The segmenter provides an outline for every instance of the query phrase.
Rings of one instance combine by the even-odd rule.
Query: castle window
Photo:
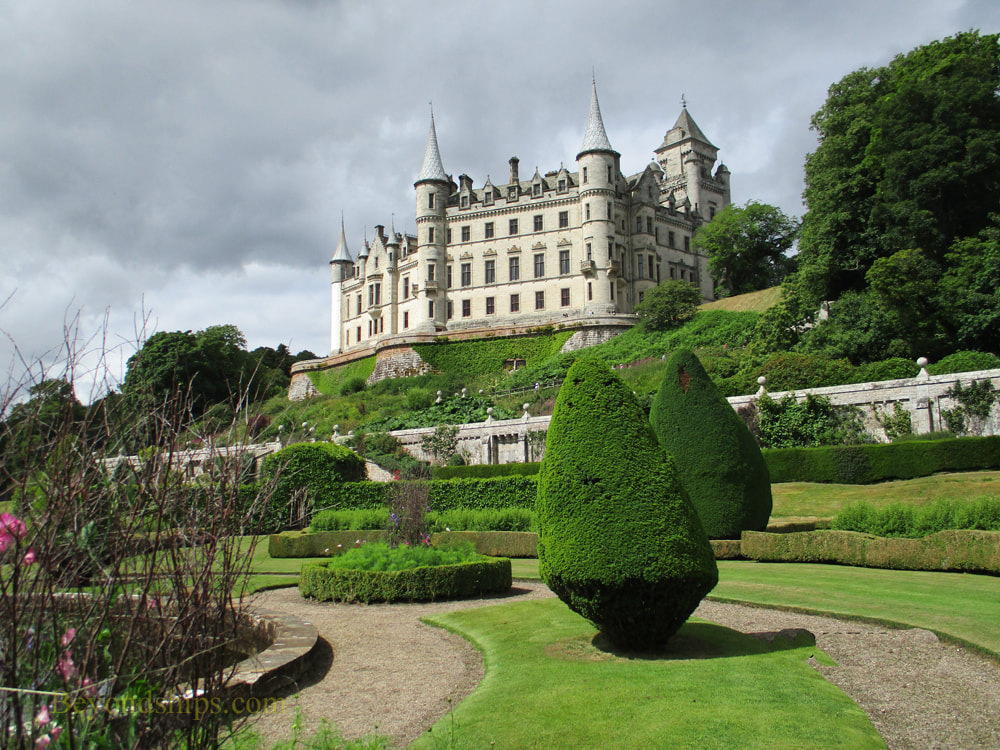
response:
[[[486,297],[485,302],[486,315],[491,315],[495,314],[495,297],[489,296],[491,297]]]
[[[486,239],[490,239],[494,237],[494,222],[486,222],[484,229],[484,236]]]
[[[592,243],[588,242],[586,244],[586,260],[593,260],[592,249]]]
[[[566,179],[559,179],[557,185],[557,192],[562,193],[566,191]]]
[[[461,287],[467,287],[471,285],[471,263],[461,263]]]
[[[381,304],[381,283],[374,283],[375,301],[375,305],[377,306]]]
[[[361,326],[357,326],[356,329],[356,342],[360,344],[361,337],[361,333],[362,329]]]
[[[359,293],[356,297],[356,315],[360,316],[362,313],[362,297]]]
[[[588,169],[585,165],[582,169],[582,182],[587,185],[589,181],[588,176]]]
[[[646,232],[649,234],[653,234],[653,221],[652,217],[646,217]]]
[[[509,260],[509,281],[513,282],[519,280],[519,257],[511,257]]]
[[[535,309],[540,310],[544,309],[545,304],[544,299],[544,291],[535,291]]]
[[[562,307],[568,307],[570,304],[570,288],[562,288],[560,291],[560,303]]]
[[[660,244],[660,228],[656,226],[655,233],[655,240],[656,244]]]
[[[652,279],[654,278],[654,256],[650,255],[647,257],[649,276],[649,278]]]
[[[483,201],[485,205],[493,205],[494,199],[493,191],[492,187],[488,187],[484,192]]]
[[[403,316],[403,327],[404,329],[408,328],[409,324],[409,313],[408,311],[404,311]]]
[[[564,275],[570,273],[570,256],[569,250],[559,250],[559,274]]]
[[[538,197],[542,195],[542,187],[540,183],[534,183],[533,186],[533,197]]]
[[[668,231],[668,246],[674,249],[675,245],[675,233],[672,231]]]
[[[454,306],[453,301],[449,300],[446,307],[446,317],[449,321],[453,318],[454,312]]]
[[[374,268],[377,269],[378,269],[378,259],[377,255],[374,259]]]
[[[590,220],[591,216],[590,204],[586,202],[585,207],[585,220],[588,221]]]
[[[495,284],[495,260],[491,259],[485,261],[484,276],[485,280],[485,284]]]
[[[449,227],[446,231],[446,244],[451,244],[452,242],[452,231]]]
[[[369,285],[368,290],[368,307],[374,307],[374,285]]]
[[[471,317],[471,299],[466,299],[462,301],[462,318]]]
[[[533,227],[535,232],[540,232],[543,228],[543,215],[535,215],[533,218]]]
[[[466,195],[462,195],[460,201],[460,208],[469,208],[469,197]]]
[[[613,302],[614,298],[615,286],[614,282],[610,282],[610,298]]]
[[[372,335],[373,330],[372,325],[373,327],[373,321],[369,320],[368,323],[368,334],[370,338]]]
[[[403,297],[404,299],[409,297],[410,289],[410,284],[408,276],[403,278]]]
[[[519,294],[510,294],[510,312],[515,313],[519,312]]]
[[[509,220],[509,235],[514,236],[518,234],[518,221],[517,217]]]
[[[559,214],[559,228],[567,228],[569,225],[568,215],[568,211],[561,211]]]
[[[592,301],[593,297],[592,282],[588,282],[587,285],[587,297],[588,301]]]
[[[428,208],[432,210],[435,206],[435,193],[431,192],[428,196]]]
[[[716,214],[716,206],[714,203],[710,203],[709,208],[709,220],[713,219]]]
[[[637,257],[637,278],[642,279],[644,278],[644,266],[641,257]]]
[[[428,243],[434,243],[435,239],[435,227],[428,227]]]
[[[670,277],[671,279],[675,279],[675,270],[672,266],[670,269]]]
[[[544,263],[544,254],[539,253],[539,254],[534,255],[534,278],[541,278],[545,276]]]
[[[469,242],[471,239],[471,230],[470,226],[466,225],[461,227],[461,242]]]
[[[446,277],[447,275],[446,284],[446,288],[450,289],[453,285],[453,266],[448,265],[446,269]]]
[[[609,221],[613,219],[612,212],[612,205],[610,201],[607,204],[607,218]]]
[[[435,263],[429,263],[427,269],[427,281],[435,281]]]
[[[639,292],[638,297],[638,301],[641,305],[644,299],[644,292]]]
[[[434,319],[435,313],[435,304],[433,300],[428,300],[428,316],[430,319]]]
[[[642,224],[643,224],[641,216],[637,216],[636,219],[636,228],[635,230],[637,233],[642,231]]]
[[[690,252],[690,237],[686,236],[684,238],[684,251],[686,252]]]
[[[612,171],[612,166],[608,164],[607,171],[608,176],[607,178],[609,183],[613,182]]]

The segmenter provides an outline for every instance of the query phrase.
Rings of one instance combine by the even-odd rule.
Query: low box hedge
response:
[[[364,542],[382,542],[387,540],[387,532],[383,529],[362,531],[289,532],[270,535],[268,543],[268,553],[273,558],[303,558],[335,555]],[[442,532],[431,534],[431,543],[436,546],[454,540],[472,541],[477,553],[494,557],[533,558],[537,556],[537,535],[530,532]]]
[[[457,466],[441,466],[432,468],[433,479],[472,478],[488,478],[517,475],[526,476],[536,475],[539,471],[541,464],[538,462],[528,463],[484,464]]]
[[[851,531],[825,530],[821,531],[777,534],[762,532],[743,532],[741,550],[743,557],[764,562],[789,562],[830,563],[866,567],[906,570],[949,571],[1000,574],[1000,532],[962,530],[944,531],[919,539],[878,537]]]
[[[742,557],[740,540],[709,540],[716,558],[717,559],[739,559]]]
[[[492,509],[519,508],[534,509],[537,486],[536,476],[514,476],[505,477],[434,480],[427,481],[429,507],[435,511],[458,509]],[[396,482],[347,482],[339,485],[326,496],[327,504],[316,506],[321,509],[351,509],[391,505]]]
[[[308,563],[302,567],[299,586],[302,596],[324,601],[359,602],[428,601],[475,597],[509,590],[512,584],[511,561],[505,558],[483,560],[458,564],[421,567],[397,571],[344,570],[329,567],[327,563]]]
[[[1000,468],[1000,436],[992,436],[868,445],[770,449],[763,451],[772,483],[805,482],[864,484],[926,476],[943,471],[966,471],[995,469]]]

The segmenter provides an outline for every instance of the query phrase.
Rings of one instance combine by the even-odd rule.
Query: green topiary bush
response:
[[[680,480],[698,513],[709,537],[713,539],[735,539],[745,530],[765,529],[773,506],[768,469],[760,450],[744,423],[714,385],[697,358],[690,350],[680,349],[668,360],[661,387],[652,405],[651,423],[661,445],[676,461]]]
[[[293,498],[309,507],[329,505],[330,498],[335,497],[340,485],[346,482],[359,482],[367,477],[365,462],[349,448],[326,442],[292,444],[269,456],[264,460],[261,471],[263,483],[274,483],[274,491],[268,512],[270,526],[265,533],[281,530],[286,520]]]
[[[698,516],[679,483],[673,460],[663,452],[633,394],[602,361],[583,359],[571,366],[555,405],[538,482],[538,552],[542,579],[569,607],[591,621],[612,644],[632,650],[659,647],[677,631],[719,579],[712,549]]]

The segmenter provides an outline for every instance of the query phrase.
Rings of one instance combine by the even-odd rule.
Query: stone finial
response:
[[[437,397],[435,403],[439,404],[443,402],[442,391],[438,389],[437,393]]]
[[[463,387],[461,390],[461,397],[462,399],[466,398],[467,392],[467,388]]]
[[[765,376],[760,376],[757,380],[759,387],[755,397],[759,398],[766,394],[766,380],[767,380]]]
[[[478,392],[480,396],[484,395],[485,392],[484,389],[478,389],[480,390]]]
[[[919,357],[916,361],[916,363],[920,369],[915,379],[923,380],[927,380],[930,376],[926,368],[929,362],[929,360],[925,357]]]
[[[530,418],[529,407],[529,403],[525,403],[522,405],[523,411],[522,417],[526,422]]]
[[[335,424],[333,428],[334,437],[339,437],[339,432],[340,426],[339,424]]]
[[[488,407],[486,411],[487,411],[487,418],[485,421],[486,424],[489,424],[493,422],[493,415],[494,411],[493,407]]]

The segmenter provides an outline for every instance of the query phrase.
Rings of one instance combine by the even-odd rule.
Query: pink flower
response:
[[[15,543],[14,537],[8,534],[4,533],[0,533],[0,552],[6,551],[7,547]]]
[[[49,723],[51,720],[51,718],[48,705],[43,705],[36,716],[35,721],[37,725],[42,726]]]
[[[48,735],[43,735],[37,739],[35,743],[35,750],[43,750],[48,747],[52,740],[52,738]]]
[[[68,628],[64,634],[61,639],[61,644],[65,647],[69,645],[75,637],[76,633],[76,628]]]
[[[23,558],[23,565],[30,566],[36,562],[36,556],[33,550],[29,549]]]
[[[75,663],[73,662],[71,653],[68,649],[62,658],[59,659],[56,666],[56,670],[66,683],[78,674]]]
[[[26,533],[26,526],[21,520],[9,513],[2,513],[0,516],[0,534],[7,536],[12,536],[18,538],[23,538]]]
[[[147,601],[147,609],[153,609],[158,606],[158,602],[156,598],[149,598]]]

